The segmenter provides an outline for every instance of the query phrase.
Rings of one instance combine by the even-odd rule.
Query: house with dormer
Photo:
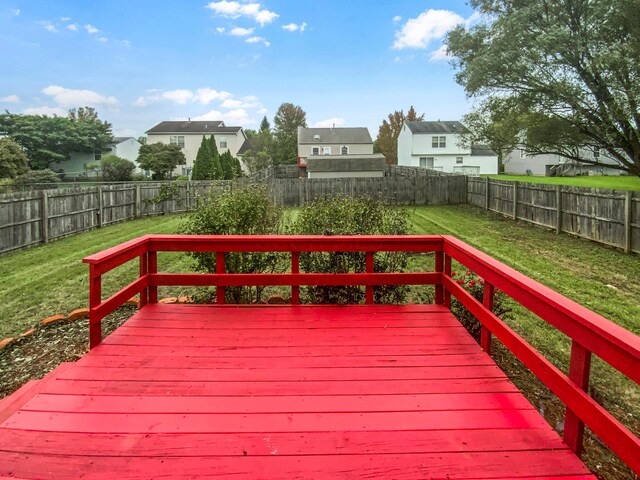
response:
[[[305,174],[310,178],[374,177],[384,177],[386,170],[386,163],[384,155],[373,152],[373,141],[367,128],[362,127],[352,128],[339,127],[327,128],[310,128],[298,127],[298,164],[303,175]]]
[[[498,155],[485,145],[464,146],[460,136],[468,131],[460,121],[406,121],[403,125],[397,141],[398,165],[424,168],[449,173],[459,173],[469,175],[498,174]]]

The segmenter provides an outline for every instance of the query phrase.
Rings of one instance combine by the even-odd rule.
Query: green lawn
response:
[[[595,188],[614,189],[631,190],[640,191],[640,177],[624,176],[592,176],[570,177],[548,177],[520,175],[509,175],[501,174],[499,175],[487,175],[491,178],[502,180],[506,180],[524,182],[545,184],[564,185]]]

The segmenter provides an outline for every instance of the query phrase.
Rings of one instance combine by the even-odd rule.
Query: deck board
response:
[[[391,306],[221,306],[149,305],[141,310],[80,361],[62,368],[21,394],[13,412],[0,425],[0,478],[145,478],[157,476],[177,478],[214,477],[261,478],[536,478],[593,479],[587,469],[445,308],[433,305]]]

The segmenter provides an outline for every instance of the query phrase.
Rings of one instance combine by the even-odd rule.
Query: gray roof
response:
[[[135,137],[114,137],[114,141],[113,143],[117,145],[118,144],[122,143],[127,140],[132,138],[135,139]]]
[[[492,150],[489,146],[483,145],[472,145],[471,148],[471,156],[497,156],[497,153]]]
[[[311,156],[307,158],[307,170],[311,172],[328,172],[345,171],[349,172],[364,171],[384,171],[387,167],[384,155],[380,154],[372,154],[364,155],[338,155],[316,156]]]
[[[253,147],[251,140],[248,137],[237,152],[236,155],[243,155],[247,151]]]
[[[208,133],[237,133],[242,127],[225,127],[223,121],[164,121],[148,130],[146,133],[188,133],[201,134]]]
[[[343,145],[350,144],[372,144],[373,142],[368,129],[364,127],[358,127],[356,128],[300,128],[298,131],[298,144],[339,144]],[[314,138],[319,135],[319,139]]]
[[[444,134],[466,132],[467,130],[465,126],[459,121],[407,121],[406,124],[413,134],[429,134],[442,133]]]

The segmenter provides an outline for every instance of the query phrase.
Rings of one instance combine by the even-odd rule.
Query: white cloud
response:
[[[41,26],[46,30],[50,32],[54,33],[58,32],[56,27],[52,22],[48,21],[39,21],[35,23]]]
[[[3,103],[19,103],[20,101],[20,99],[18,95],[10,95],[0,98],[0,102]]]
[[[26,115],[35,115],[60,116],[64,117],[67,116],[68,112],[62,108],[48,107],[45,106],[41,107],[36,107],[24,109],[22,113]]]
[[[254,31],[256,29],[252,28],[245,28],[237,27],[230,30],[229,34],[233,36],[247,36],[251,35]]]
[[[12,12],[14,16],[19,16],[21,12],[21,10],[19,9],[12,9],[11,12]]]
[[[263,107],[264,108],[262,108],[258,110],[257,111],[258,114],[262,115],[266,115],[268,113],[268,109]]]
[[[256,123],[254,119],[251,118],[245,109],[237,109],[226,112],[222,112],[217,110],[213,110],[202,115],[191,118],[196,121],[211,120],[222,120],[228,125],[244,125]]]
[[[393,22],[397,22],[396,23],[401,21],[402,19],[402,17],[398,15],[393,17]]]
[[[247,39],[246,42],[252,44],[261,43],[265,46],[268,47],[272,44],[263,37],[258,36],[254,36]]]
[[[108,38],[104,37],[100,37],[99,36],[98,41],[103,42],[107,42],[108,40]]]
[[[231,93],[223,91],[218,91],[207,87],[197,89],[194,96],[194,100],[202,104],[206,105],[214,101],[221,100],[225,100],[233,96]]]
[[[76,24],[70,24],[65,27],[69,30],[73,31],[77,31],[78,29],[78,25]]]
[[[93,34],[98,33],[100,30],[90,24],[86,24],[88,25],[84,25],[84,27],[87,31],[88,33]]]
[[[279,17],[279,15],[266,9],[259,3],[254,2],[246,3],[242,3],[235,1],[222,0],[211,2],[206,6],[216,14],[216,15],[231,18],[238,18],[244,16],[251,18],[262,26],[272,22],[275,18]]]
[[[241,100],[228,98],[220,106],[221,108],[232,109],[245,108],[243,109],[252,108],[257,108],[262,107],[262,104],[258,101],[257,97],[246,97]]]
[[[443,44],[441,47],[434,51],[430,54],[430,60],[433,61],[437,61],[448,60],[451,58],[447,53],[447,46]]]
[[[299,32],[304,32],[307,26],[307,22],[303,22],[303,23],[299,25],[294,23],[292,23],[282,26],[282,29],[290,32],[301,31]]]
[[[120,42],[123,46],[128,48],[129,47],[131,46],[131,41],[127,40],[121,40]]]
[[[194,94],[192,91],[185,89],[176,89],[178,90],[167,91],[163,92],[160,96],[162,98],[170,100],[181,105],[185,104],[194,98]]]
[[[64,16],[59,19],[63,22],[67,22],[71,20],[71,17]]]
[[[312,127],[317,128],[330,128],[334,126],[337,127],[343,126],[346,124],[346,120],[342,118],[336,117],[331,118],[319,121],[313,124]]]
[[[139,96],[133,103],[134,106],[146,106],[147,104],[146,100],[144,96]]]
[[[68,108],[72,107],[87,106],[115,106],[118,102],[117,98],[112,96],[104,96],[94,91],[81,89],[68,89],[55,85],[50,85],[42,90],[43,94],[53,97],[53,99],[59,106]]]
[[[464,22],[464,18],[452,11],[428,9],[415,18],[409,19],[396,34],[396,39],[394,43],[394,49],[413,48],[426,48],[432,40],[441,39],[449,31],[457,25]]]
[[[216,30],[219,33],[223,33],[227,30],[223,27],[217,27]]]

